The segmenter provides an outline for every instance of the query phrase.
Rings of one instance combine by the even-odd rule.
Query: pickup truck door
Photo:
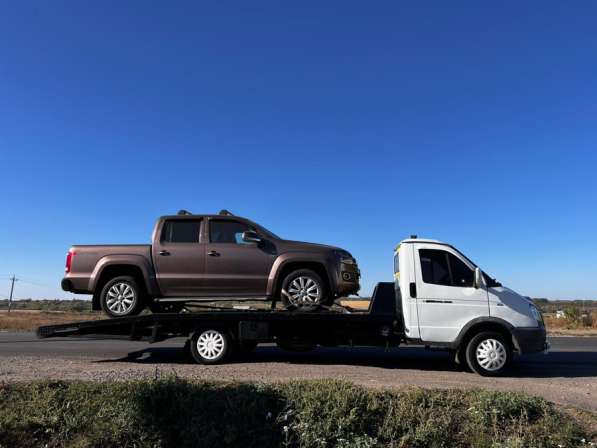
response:
[[[451,247],[420,243],[415,245],[414,257],[415,263],[417,312],[421,339],[426,342],[453,342],[465,324],[475,318],[489,315],[489,307],[487,291],[483,288],[474,289],[474,266]]]
[[[242,232],[249,230],[257,230],[250,227],[247,223],[231,219],[211,218],[209,222],[208,242],[206,244],[206,272],[203,285],[209,295],[218,296],[265,297],[269,275],[276,256],[275,248],[271,242],[265,240],[261,243],[246,242],[242,240]]]
[[[161,293],[165,297],[185,297],[201,295],[202,279],[205,272],[205,244],[201,242],[200,236],[203,223],[201,219],[178,218],[165,220],[157,231],[152,248],[152,252],[157,278]]]

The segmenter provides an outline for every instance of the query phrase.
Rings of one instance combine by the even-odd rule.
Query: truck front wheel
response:
[[[135,279],[130,276],[119,276],[108,281],[103,288],[100,297],[100,304],[103,311],[110,317],[121,317],[137,315],[143,308],[143,302],[140,289]]]
[[[471,370],[483,376],[497,376],[502,374],[508,367],[512,358],[512,350],[509,343],[500,332],[482,332],[474,336],[468,343],[466,349],[466,361]]]

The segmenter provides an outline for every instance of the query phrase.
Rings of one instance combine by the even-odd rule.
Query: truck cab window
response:
[[[442,250],[420,249],[419,254],[423,279],[425,283],[448,286],[465,287],[473,287],[474,273],[462,260],[450,253]]]
[[[160,240],[165,243],[199,243],[200,228],[201,220],[170,220],[165,222]]]
[[[235,221],[223,220],[210,220],[210,243],[222,243],[237,244],[241,245],[246,244],[251,244],[242,240],[242,233],[248,230],[253,230],[246,224]]]
[[[448,264],[448,260],[446,256],[447,252],[439,250],[420,249],[419,254],[423,279],[425,283],[449,286],[452,285]]]

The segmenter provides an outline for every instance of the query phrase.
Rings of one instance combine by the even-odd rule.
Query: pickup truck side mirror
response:
[[[474,273],[474,285],[473,283],[474,288],[478,289],[483,287],[484,285],[484,281],[481,269],[478,267],[476,267]]]
[[[246,242],[251,242],[258,243],[262,241],[262,240],[256,232],[251,230],[249,230],[242,233],[242,240]]]

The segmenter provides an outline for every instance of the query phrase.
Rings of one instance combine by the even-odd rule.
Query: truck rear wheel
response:
[[[292,272],[286,276],[282,283],[282,296],[283,302],[286,307],[297,307],[327,304],[327,293],[324,283],[319,275],[314,271],[307,269],[301,269]]]
[[[474,336],[468,343],[466,349],[466,361],[471,370],[483,376],[497,376],[502,374],[508,367],[512,358],[512,351],[510,345],[506,339],[500,332],[482,332]]]
[[[100,304],[103,311],[110,317],[122,317],[136,315],[140,313],[144,306],[140,289],[134,277],[128,276],[120,276],[112,279],[107,282],[102,289],[100,297]]]
[[[214,329],[208,329],[196,331],[192,338],[190,347],[192,356],[197,363],[204,364],[216,364],[221,362],[227,358],[231,350],[231,343],[230,336],[225,332]]]

